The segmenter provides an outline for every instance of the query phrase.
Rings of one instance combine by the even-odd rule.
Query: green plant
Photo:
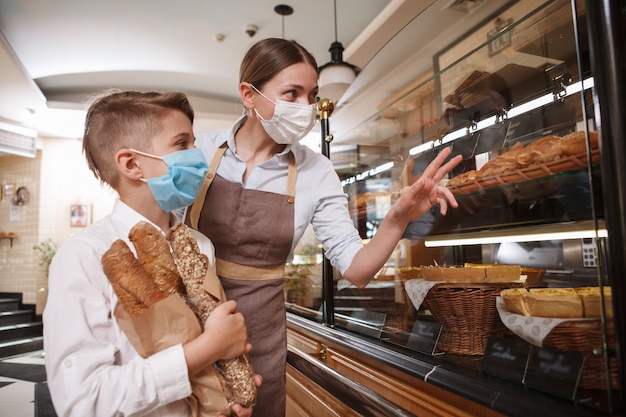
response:
[[[40,260],[39,265],[44,267],[47,278],[48,275],[50,264],[56,252],[57,248],[56,244],[51,240],[53,239],[49,238],[32,247],[35,251],[39,252],[40,256]]]

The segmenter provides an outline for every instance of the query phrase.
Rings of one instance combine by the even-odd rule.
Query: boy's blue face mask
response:
[[[194,148],[175,152],[162,156],[158,156],[131,149],[132,151],[145,156],[163,160],[168,167],[168,173],[164,176],[142,180],[147,182],[153,195],[160,206],[166,212],[170,212],[191,205],[195,200],[198,194],[208,170],[208,165],[200,149]]]

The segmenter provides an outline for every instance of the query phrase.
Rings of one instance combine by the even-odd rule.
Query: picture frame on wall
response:
[[[15,194],[16,190],[16,186],[13,182],[8,184],[4,184],[2,187],[2,197],[10,198]]]
[[[86,227],[91,221],[91,206],[86,204],[75,204],[70,206],[70,227]]]

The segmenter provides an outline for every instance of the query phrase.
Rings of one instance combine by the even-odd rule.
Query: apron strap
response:
[[[221,159],[227,148],[227,144],[225,141],[218,149],[214,155],[209,166],[209,170],[204,180],[200,191],[189,211],[189,215],[190,225],[193,229],[198,230],[199,219],[206,197],[207,192],[216,174]],[[296,161],[294,153],[290,151],[289,156],[288,168],[287,201],[290,204],[294,204],[297,173]]]
[[[293,205],[295,200],[295,191],[297,175],[296,162],[294,152],[290,151],[289,154],[288,177],[287,192],[287,202]]]
[[[189,218],[190,216],[190,225],[193,229],[198,230],[198,225],[199,219],[206,197],[207,192],[214,178],[221,159],[227,148],[227,144],[225,141],[218,149],[211,161],[208,172],[204,180],[200,191],[196,199],[190,209]]]

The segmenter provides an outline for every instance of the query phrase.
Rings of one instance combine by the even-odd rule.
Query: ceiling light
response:
[[[278,14],[282,16],[282,38],[285,39],[285,32],[284,17],[292,14],[294,10],[291,6],[284,4],[280,4],[274,7],[274,11]]]
[[[343,55],[344,47],[337,39],[337,23],[336,0],[334,0],[335,41],[330,46],[329,51],[331,54],[331,61],[318,68],[319,84],[319,96],[322,98],[328,98],[336,103],[355,79],[360,70],[358,67],[343,61]]]

